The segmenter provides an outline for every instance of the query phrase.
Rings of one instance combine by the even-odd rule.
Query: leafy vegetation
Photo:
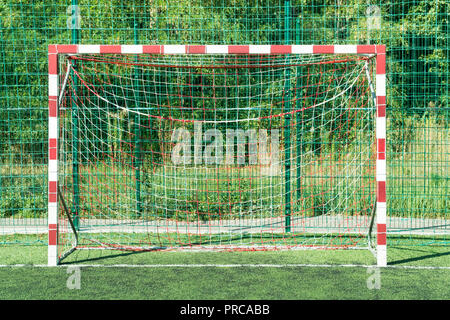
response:
[[[193,0],[165,1],[161,0],[127,1],[88,0],[80,2],[81,23],[80,38],[82,44],[103,43],[151,43],[229,44],[244,43],[261,44],[293,42],[304,44],[319,43],[383,43],[387,45],[388,91],[388,187],[390,215],[442,217],[448,219],[449,209],[448,197],[449,121],[448,1],[444,0],[380,4],[381,30],[368,30],[367,2],[362,0],[350,0],[337,5],[335,1],[317,1],[303,0],[292,2],[289,31],[290,40],[286,39],[287,29],[285,23],[284,0],[271,0],[266,2],[237,0],[231,2],[216,0],[207,1]],[[67,29],[67,7],[70,1],[22,1],[0,0],[0,79],[0,206],[0,217],[46,217],[47,109],[47,45],[51,43],[71,43],[71,30]],[[221,194],[210,202],[222,202]]]

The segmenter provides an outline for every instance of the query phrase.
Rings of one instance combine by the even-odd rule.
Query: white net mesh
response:
[[[174,248],[263,250],[304,247],[338,248],[367,247],[367,240],[375,202],[375,127],[375,109],[368,77],[373,73],[372,58],[362,56],[318,55],[303,56],[285,55],[213,55],[79,55],[60,59],[61,69],[69,75],[60,106],[59,182],[70,214],[79,225],[80,247],[103,247],[141,250]],[[65,213],[60,208],[60,253],[69,246],[71,234]]]

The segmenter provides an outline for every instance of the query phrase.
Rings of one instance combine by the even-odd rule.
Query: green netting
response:
[[[387,111],[388,167],[387,189],[388,199],[388,216],[397,218],[395,222],[407,227],[401,233],[411,245],[448,244],[450,202],[449,197],[450,130],[449,125],[449,44],[448,15],[450,4],[448,0],[384,1],[352,0],[344,1],[278,0],[256,1],[167,0],[125,1],[88,0],[72,1],[28,1],[0,0],[0,229],[0,233],[27,231],[27,226],[32,225],[42,232],[46,230],[47,214],[47,45],[52,43],[111,44],[273,44],[286,43],[309,44],[385,44],[387,48],[387,85],[388,107]],[[41,242],[42,236],[11,237],[0,236],[0,243],[21,242]],[[419,228],[427,236],[417,238],[411,234]],[[397,243],[395,234],[390,233],[389,243]],[[77,10],[69,6],[78,2]]]

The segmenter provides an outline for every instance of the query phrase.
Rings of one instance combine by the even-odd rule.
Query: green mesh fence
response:
[[[47,206],[47,97],[47,46],[52,43],[109,44],[276,44],[285,43],[308,44],[385,44],[387,48],[387,85],[388,107],[387,111],[388,167],[387,189],[388,217],[395,218],[391,223],[400,233],[389,232],[388,245],[407,237],[407,244],[424,245],[449,243],[449,195],[450,132],[449,125],[449,44],[448,15],[450,4],[449,0],[383,1],[349,0],[345,1],[284,1],[280,0],[252,1],[243,0],[225,1],[162,0],[128,1],[83,0],[77,1],[24,1],[0,0],[0,228],[0,244],[46,242]],[[38,235],[17,235],[31,224],[45,233]],[[421,230],[421,236],[416,236],[414,230]]]

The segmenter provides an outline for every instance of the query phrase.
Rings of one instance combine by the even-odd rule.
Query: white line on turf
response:
[[[317,264],[170,264],[148,265],[135,265],[121,264],[107,265],[85,264],[69,264],[65,265],[58,265],[59,268],[71,267],[90,268],[284,268],[303,267],[326,268],[339,268],[337,267],[346,268],[369,268],[378,267],[375,265],[363,265],[345,264],[339,265]],[[441,270],[450,270],[450,267],[442,266],[441,267],[435,266],[420,266],[394,265],[382,267],[379,268],[394,269]],[[37,265],[17,264],[15,265],[0,265],[0,268],[26,267],[51,268],[55,268],[54,266],[42,265]]]

